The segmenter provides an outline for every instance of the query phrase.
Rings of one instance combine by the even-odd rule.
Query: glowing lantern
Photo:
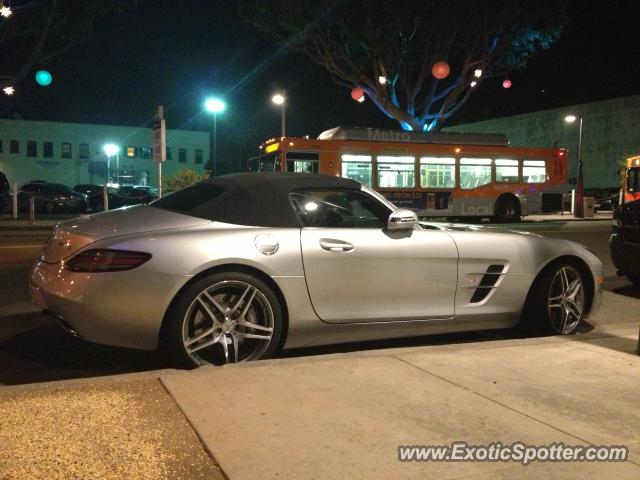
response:
[[[509,79],[505,79],[502,83],[503,88],[507,89],[511,88],[512,84],[512,81]]]
[[[364,90],[361,88],[357,87],[352,89],[351,94],[352,99],[357,100],[355,101],[362,102],[364,99]]]
[[[448,76],[450,71],[450,67],[448,63],[444,61],[438,61],[433,65],[432,69],[432,73],[435,78],[439,79],[443,79]]]

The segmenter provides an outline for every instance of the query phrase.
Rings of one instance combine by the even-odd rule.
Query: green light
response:
[[[52,76],[50,72],[45,70],[39,70],[35,75],[35,79],[37,83],[41,86],[49,86],[52,82]]]
[[[206,100],[204,105],[206,110],[212,113],[218,113],[224,111],[226,107],[225,103],[221,100],[217,98],[210,98]]]

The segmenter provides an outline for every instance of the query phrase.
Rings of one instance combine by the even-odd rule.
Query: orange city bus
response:
[[[336,127],[321,134],[317,139],[286,137],[266,141],[260,148],[260,155],[249,161],[249,170],[302,172],[341,176],[356,180],[373,188],[398,206],[414,209],[420,217],[493,217],[502,221],[516,221],[523,215],[561,210],[567,181],[567,150],[559,148],[527,148],[510,146],[505,136],[497,134],[425,133],[354,127]]]
[[[623,202],[630,202],[636,200],[640,200],[640,156],[635,156],[627,159],[626,162],[626,168],[624,173],[623,190]]]

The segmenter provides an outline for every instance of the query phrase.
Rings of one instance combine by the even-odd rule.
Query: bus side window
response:
[[[459,181],[461,189],[473,189],[491,183],[492,179],[491,170],[492,172],[492,159],[486,158],[460,158],[460,177]]]
[[[308,173],[312,173],[316,174],[319,173],[319,154],[307,152],[286,152],[286,172]]]
[[[546,182],[547,178],[546,171],[546,162],[543,160],[523,160],[523,179],[525,183],[542,183]]]
[[[365,155],[343,154],[341,157],[341,177],[352,179],[370,187],[372,186],[372,157],[369,155]]]

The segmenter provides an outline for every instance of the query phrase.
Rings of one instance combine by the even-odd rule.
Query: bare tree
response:
[[[311,0],[240,0],[239,13],[243,18],[293,51],[300,51],[327,70],[334,81],[350,89],[361,88],[382,112],[399,122],[404,129],[434,130],[458,112],[478,85],[489,78],[526,66],[527,61],[539,50],[547,48],[557,39],[566,20],[566,0],[338,0],[328,3]],[[434,78],[432,68],[437,61],[447,61],[451,73],[444,79]]]

